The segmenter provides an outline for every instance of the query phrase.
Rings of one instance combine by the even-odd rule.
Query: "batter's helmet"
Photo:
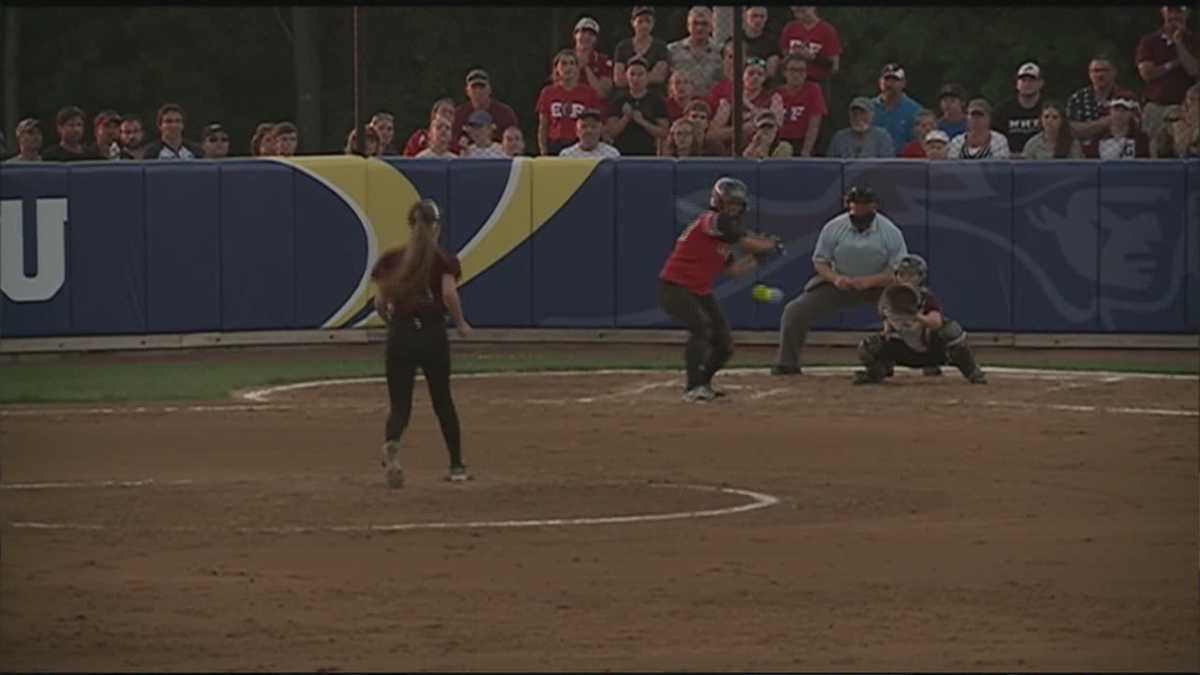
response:
[[[914,284],[919,285],[923,284],[926,278],[928,269],[926,261],[920,256],[916,254],[907,254],[901,258],[894,269],[894,273],[899,274],[907,274],[916,276],[917,278]]]
[[[713,187],[710,198],[710,206],[719,211],[725,203],[740,203],[744,208],[747,204],[748,194],[748,188],[744,182],[735,178],[723,177],[716,181]]]

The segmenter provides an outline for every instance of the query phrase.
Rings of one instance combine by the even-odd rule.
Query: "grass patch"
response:
[[[111,363],[63,362],[6,364],[0,367],[0,403],[97,402],[202,400],[226,400],[238,389],[310,380],[382,376],[385,370],[380,357],[321,358],[312,357],[258,362],[245,358],[223,362],[219,360]],[[631,357],[617,350],[610,354],[505,354],[454,354],[455,373],[484,372],[545,371],[614,369],[681,370],[680,354],[664,352],[661,356],[643,354]],[[985,367],[1035,367],[1085,371],[1097,370],[1195,374],[1195,367],[1138,363],[1113,360],[1051,364],[1034,360],[1007,359],[985,362]],[[770,367],[771,358],[736,358],[730,367]],[[854,362],[850,353],[838,363],[824,362],[810,365],[846,365]]]

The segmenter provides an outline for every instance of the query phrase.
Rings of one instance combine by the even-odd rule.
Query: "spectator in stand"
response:
[[[1065,110],[1064,106],[1054,101],[1046,101],[1041,104],[1040,130],[1026,142],[1022,152],[1022,158],[1033,160],[1066,159],[1083,159],[1083,154],[1079,142],[1075,139],[1066,123]]]
[[[668,119],[672,122],[685,116],[688,106],[695,98],[695,93],[689,75],[683,71],[675,71],[669,77],[668,96],[666,100]]]
[[[275,154],[274,123],[268,122],[264,122],[257,125],[255,132],[251,140],[251,156],[271,156]]]
[[[956,83],[946,83],[939,91],[938,102],[941,115],[937,121],[936,127],[945,133],[951,138],[966,132],[966,122],[965,106],[967,98],[964,88]]]
[[[950,143],[947,153],[950,159],[1009,159],[1010,153],[1006,137],[992,130],[991,120],[992,114],[992,107],[985,99],[977,98],[971,100],[967,107],[967,131],[953,138]]]
[[[906,85],[906,73],[898,63],[889,63],[882,68],[878,83],[880,94],[873,100],[874,124],[886,130],[891,136],[894,148],[898,151],[905,146],[911,138],[916,114],[924,107],[904,92]]]
[[[701,142],[701,135],[697,133],[696,125],[688,119],[680,118],[672,124],[668,136],[661,146],[659,156],[680,158],[700,156],[704,153]]]
[[[156,123],[160,136],[158,141],[149,144],[144,155],[144,159],[169,159],[186,160],[203,158],[204,154],[200,147],[184,139],[183,134],[186,122],[184,109],[180,105],[172,103],[167,103],[160,107],[156,117]]]
[[[778,41],[766,32],[768,17],[768,9],[764,6],[745,7],[743,14],[744,56],[762,59],[766,64],[767,81],[773,84],[776,80],[780,61],[778,50]]]
[[[457,152],[449,147],[454,137],[451,122],[439,116],[430,123],[428,147],[417,154],[415,158],[453,158],[458,156]]]
[[[56,124],[59,140],[57,144],[46,149],[42,154],[44,161],[77,161],[101,159],[92,148],[83,146],[84,124],[84,112],[76,106],[66,106],[58,111],[56,118]]]
[[[687,73],[696,92],[707,92],[721,79],[722,67],[722,59],[719,47],[712,41],[713,20],[712,9],[704,6],[694,6],[689,11],[687,17],[688,36],[668,45],[669,63],[673,71],[681,70]]]
[[[221,123],[212,123],[203,128],[201,136],[201,148],[206,159],[221,159],[229,156],[230,148],[230,136]]]
[[[610,106],[607,133],[622,156],[656,156],[659,142],[668,136],[669,123],[666,103],[662,96],[648,88],[649,64],[638,56],[628,62],[626,69],[628,89],[618,91]]]
[[[1168,108],[1162,124],[1152,143],[1152,156],[1159,158],[1200,158],[1200,83],[1190,86],[1186,93],[1183,105]]]
[[[823,118],[828,112],[823,94],[818,85],[807,80],[808,61],[798,54],[791,54],[783,59],[784,84],[775,91],[775,95],[779,97],[782,108],[782,125],[780,131],[780,137],[791,144],[794,149],[799,149],[800,156],[807,157],[813,156]]]
[[[1130,99],[1114,98],[1109,100],[1110,112],[1108,117],[1109,127],[1098,140],[1098,157],[1102,160],[1149,158],[1149,137],[1140,129],[1135,115],[1139,109],[1139,103]]]
[[[621,153],[617,148],[602,141],[603,124],[601,111],[590,108],[580,112],[576,119],[576,134],[578,142],[562,149],[558,155],[562,157],[578,158],[582,157],[607,158],[619,157]]]
[[[733,91],[733,84],[732,79],[735,71],[734,64],[734,48],[732,40],[727,40],[722,46],[721,50],[722,60],[722,77],[707,93],[706,98],[712,110],[716,111],[722,98],[732,99]]]
[[[1107,119],[1109,112],[1109,100],[1117,98],[1135,100],[1136,96],[1133,92],[1116,84],[1117,69],[1112,60],[1106,56],[1101,55],[1093,58],[1089,64],[1089,73],[1090,85],[1074,92],[1067,101],[1067,112],[1071,130],[1079,141],[1085,157],[1098,158],[1098,139],[1108,131],[1110,125]]]
[[[402,154],[408,157],[414,157],[429,146],[429,125],[413,132],[407,141]],[[444,119],[453,126],[456,113],[456,105],[452,98],[441,98],[434,102],[430,114],[430,123],[439,118]],[[453,133],[449,150],[457,153],[461,151],[458,139],[458,133]]]
[[[766,64],[761,59],[749,58],[743,70],[743,144],[747,143],[756,131],[756,121],[760,112],[767,111],[775,115],[777,120],[782,119],[784,112],[781,95],[771,93],[765,88]],[[732,92],[719,98],[708,132],[709,139],[720,142],[727,155],[733,148],[733,109]],[[739,153],[746,148],[744,146],[737,149]]]
[[[97,156],[112,160],[133,159],[133,156],[121,149],[119,141],[120,131],[120,125],[123,120],[117,112],[112,110],[105,110],[98,113],[93,121],[95,142],[90,150]]]
[[[492,119],[493,140],[501,140],[502,130],[512,127],[519,127],[519,120],[514,110],[506,104],[494,98],[489,74],[485,70],[476,68],[468,72],[466,78],[466,88],[467,102],[456,107],[452,125],[456,135],[465,131],[470,137],[470,131],[467,127],[469,118],[475,111],[486,111]]]
[[[508,158],[501,143],[495,141],[493,117],[485,110],[476,110],[469,115],[465,128],[470,138],[470,143],[466,145],[462,156],[466,158],[485,159]]]
[[[592,88],[602,99],[608,97],[613,87],[613,72],[614,66],[612,58],[598,51],[595,47],[598,39],[599,25],[595,19],[584,16],[576,23],[574,31],[574,50],[580,69],[580,80]]]
[[[41,150],[43,143],[43,136],[37,120],[33,118],[27,118],[20,121],[16,127],[14,137],[18,152],[5,162],[42,162]]]
[[[776,115],[769,110],[763,110],[757,114],[754,120],[755,131],[743,153],[743,157],[751,159],[791,158],[794,153],[793,147],[788,141],[780,139],[778,133],[779,127]]]
[[[525,156],[525,141],[523,133],[519,127],[511,126],[504,130],[502,137],[502,145],[504,153],[508,157]]]
[[[1021,65],[1017,71],[1016,86],[1017,96],[1005,102],[997,111],[994,121],[996,130],[1005,135],[1009,143],[1010,150],[1015,157],[1020,156],[1026,143],[1041,130],[1041,115],[1043,104],[1042,88],[1044,84],[1040,74],[1040,68],[1036,63],[1028,62]]]
[[[376,156],[379,154],[381,145],[378,133],[374,128],[368,125],[364,127],[365,129],[366,144],[365,151],[367,157]],[[354,155],[358,154],[357,141],[357,129],[351,129],[347,137],[346,144],[344,148],[344,154],[349,155]]]
[[[284,121],[275,125],[272,130],[272,134],[275,140],[276,154],[280,156],[288,157],[296,155],[298,150],[299,138],[298,128],[292,122]],[[383,134],[379,134],[380,138],[381,154],[383,145]]]
[[[592,87],[580,81],[579,62],[574,50],[562,50],[556,54],[553,61],[554,83],[543,88],[537,100],[536,109],[538,116],[538,145],[540,154],[556,156],[566,147],[578,140],[576,120],[585,109],[600,110],[604,108],[603,101]]]
[[[125,114],[120,125],[119,138],[122,148],[133,159],[142,159],[146,148],[145,141],[144,125],[140,116],[132,114]]]
[[[1143,91],[1145,103],[1142,113],[1143,126],[1148,136],[1156,135],[1168,106],[1180,104],[1184,99],[1187,89],[1200,78],[1200,42],[1193,33],[1187,30],[1188,6],[1163,6],[1160,10],[1163,21],[1161,29],[1141,37],[1136,49],[1135,62],[1140,77],[1146,83]]]
[[[835,133],[831,141],[827,155],[836,158],[894,158],[896,154],[891,137],[883,128],[873,125],[874,106],[872,100],[865,97],[857,97],[851,101],[849,108],[850,126]]]
[[[368,126],[372,127],[378,134],[380,141],[380,155],[396,155],[400,154],[398,149],[395,144],[395,137],[394,116],[386,111],[379,111],[374,114],[369,121]]]
[[[727,156],[730,154],[719,142],[706,138],[711,118],[711,108],[705,99],[695,98],[689,105],[684,118],[691,122],[698,137],[699,154],[706,156]]]
[[[616,88],[626,88],[628,85],[625,74],[626,65],[633,57],[640,57],[649,65],[648,82],[652,89],[660,91],[667,81],[669,70],[669,56],[666,43],[660,39],[653,37],[652,33],[655,22],[655,11],[653,7],[645,6],[635,6],[632,11],[631,23],[635,35],[618,43],[614,51],[613,80]]]
[[[936,128],[936,118],[933,112],[927,109],[922,109],[917,113],[914,123],[913,139],[901,149],[900,158],[923,158],[927,156],[924,148],[928,134]],[[947,141],[950,139],[947,133]]]
[[[938,129],[932,129],[925,134],[923,147],[924,155],[927,159],[934,160],[942,160],[947,159],[948,146],[950,139],[945,132]]]
[[[779,52],[784,59],[791,54],[798,54],[808,62],[807,79],[821,88],[824,101],[829,106],[832,102],[831,78],[839,72],[842,47],[839,34],[835,27],[819,17],[815,6],[791,6],[794,19],[785,25],[779,38]],[[831,125],[825,125],[818,138],[817,147],[824,148],[827,143]]]

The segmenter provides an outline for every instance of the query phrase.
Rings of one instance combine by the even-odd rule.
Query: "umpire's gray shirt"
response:
[[[891,269],[908,253],[902,232],[890,219],[877,212],[874,221],[866,230],[859,232],[851,222],[848,212],[829,220],[821,230],[812,256],[813,262],[828,262],[838,274],[854,277],[873,275]]]

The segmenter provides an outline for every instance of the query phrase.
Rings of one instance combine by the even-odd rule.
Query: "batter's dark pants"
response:
[[[866,290],[842,290],[816,275],[808,281],[802,294],[787,303],[781,317],[780,342],[776,360],[777,365],[787,367],[800,367],[802,350],[811,324],[817,320],[843,309],[863,304],[876,305],[883,289],[877,288]]]
[[[450,457],[450,466],[462,466],[460,425],[451,394],[450,383],[451,364],[448,338],[444,316],[435,312],[429,312],[414,316],[395,316],[389,322],[386,349],[386,375],[390,406],[385,435],[387,441],[399,440],[408,426],[411,415],[413,390],[417,368],[421,369],[425,376],[430,396]]]
[[[687,372],[687,389],[710,384],[715,373],[728,362],[733,353],[733,342],[729,326],[722,314],[713,294],[695,295],[684,287],[670,282],[660,281],[659,304],[666,313],[687,327],[689,337],[685,350],[685,360]]]

